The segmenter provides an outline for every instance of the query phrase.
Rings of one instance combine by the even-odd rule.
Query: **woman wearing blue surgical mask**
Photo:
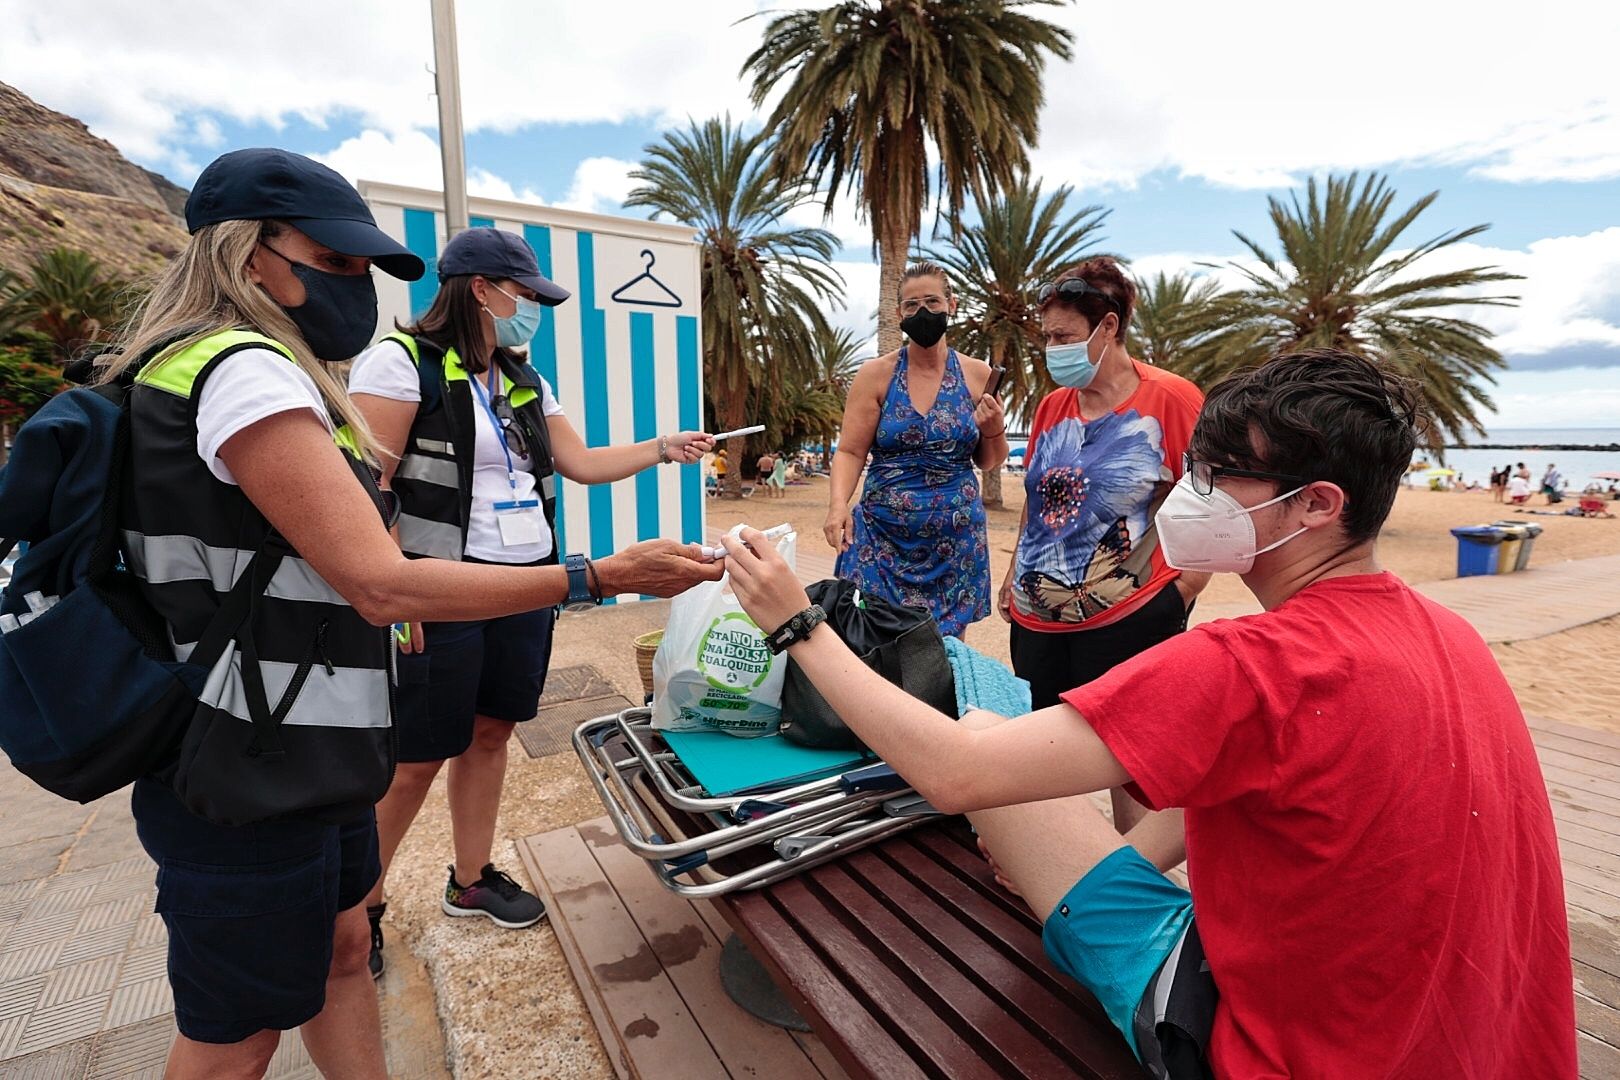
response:
[[[662,463],[698,463],[713,445],[704,433],[680,432],[630,445],[587,448],[544,379],[514,349],[526,348],[540,323],[542,307],[561,304],[570,294],[541,275],[533,249],[517,234],[477,227],[455,236],[439,256],[440,289],[428,310],[415,323],[387,336],[355,360],[348,391],[383,448],[383,484],[398,493],[402,510],[395,535],[407,556],[506,565],[560,563],[553,529],[557,474],[583,484],[609,483]],[[531,926],[545,915],[544,904],[491,862],[494,833],[513,726],[535,715],[550,660],[554,607],[498,619],[405,625],[400,632],[398,733],[400,765],[388,794],[376,808],[383,875],[443,763],[450,761],[448,792],[455,853],[441,906],[448,916],[483,916],[510,930]],[[382,878],[366,898],[372,929],[372,976],[382,972]]]
[[[1014,671],[1031,683],[1034,709],[1057,705],[1061,693],[1093,680],[1125,660],[1185,629],[1188,611],[1209,574],[1184,574],[1165,563],[1153,516],[1181,475],[1183,455],[1202,404],[1201,391],[1184,379],[1131,358],[1125,344],[1137,289],[1112,259],[1099,256],[1065,271],[1038,291],[1047,370],[1059,387],[1037,405],[1026,452],[1026,499],[1015,558],[999,591],[998,608],[1010,627]],[[1121,789],[1112,792],[1115,823],[1123,833],[1146,811]]]

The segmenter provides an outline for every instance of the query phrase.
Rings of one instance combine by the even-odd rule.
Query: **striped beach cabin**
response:
[[[703,428],[699,311],[700,246],[687,227],[474,197],[470,202],[471,226],[500,228],[522,235],[536,251],[542,273],[573,294],[559,307],[542,309],[542,322],[529,348],[530,361],[551,386],[570,419],[589,447],[639,441],[665,433]],[[563,479],[559,492],[557,524],[559,550],[602,557],[639,540],[663,537],[689,542],[703,541],[705,518],[703,465],[654,468],[614,484],[585,487]],[[363,181],[358,186],[383,229],[425,260],[428,270],[420,281],[408,283],[378,274],[379,322],[374,338],[427,308],[437,290],[437,254],[447,240],[442,197],[436,192]]]

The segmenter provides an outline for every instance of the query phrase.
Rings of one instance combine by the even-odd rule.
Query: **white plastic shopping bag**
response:
[[[771,653],[763,632],[747,614],[729,588],[729,574],[718,581],[702,583],[673,598],[666,630],[653,662],[653,726],[661,730],[722,732],[749,738],[776,733],[781,719],[781,697],[788,657]],[[777,551],[794,567],[797,535],[791,532],[777,542]]]

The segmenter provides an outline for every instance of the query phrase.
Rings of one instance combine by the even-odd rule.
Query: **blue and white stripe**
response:
[[[535,250],[543,273],[573,293],[560,307],[543,309],[541,325],[530,345],[530,361],[549,384],[588,446],[628,443],[703,426],[698,297],[692,296],[679,308],[639,307],[610,301],[615,283],[600,271],[600,237],[609,234],[622,250],[625,240],[652,242],[691,258],[685,274],[695,284],[699,247],[689,238],[665,225],[494,202],[486,213],[470,216],[474,227],[497,227],[523,235]],[[702,465],[656,468],[615,484],[587,487],[563,480],[558,505],[559,549],[601,557],[643,539],[661,536],[692,543],[704,540],[705,513]],[[439,202],[435,194],[362,183],[381,229],[400,239],[429,265],[423,281],[406,284],[378,275],[380,333],[426,308],[436,291],[436,258],[444,236],[443,214],[427,208]],[[664,254],[656,269],[664,272],[671,256]]]

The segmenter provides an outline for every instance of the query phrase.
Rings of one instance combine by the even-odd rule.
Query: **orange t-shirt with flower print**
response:
[[[1108,414],[1088,420],[1080,415],[1078,390],[1062,388],[1046,396],[1037,407],[1026,452],[1026,524],[1015,559],[1012,618],[1026,629],[1047,632],[1080,631],[1115,622],[1139,608],[1180,575],[1163,561],[1153,520],[1157,508],[1181,474],[1183,456],[1204,400],[1201,392],[1190,380],[1133,360],[1141,384],[1126,400]]]

